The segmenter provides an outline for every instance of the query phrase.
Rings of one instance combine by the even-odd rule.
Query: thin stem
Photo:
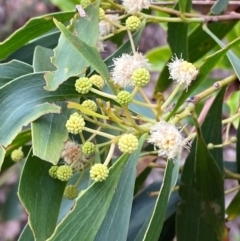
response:
[[[131,31],[127,30],[127,31],[129,38],[129,39],[131,46],[133,54],[137,53],[136,52],[136,50],[135,45],[133,40]]]
[[[161,108],[163,112],[170,103],[175,96],[179,90],[181,86],[180,84],[176,86],[176,87],[172,92],[168,98],[161,107]]]
[[[240,174],[232,172],[229,170],[225,168],[224,169],[225,178],[228,179],[240,180]]]
[[[107,158],[106,159],[104,162],[104,165],[107,166],[111,160],[115,149],[115,143],[111,143]]]
[[[96,90],[98,89],[91,88],[90,92],[91,90],[91,92],[96,94],[110,99],[117,100],[117,96],[110,94],[106,93],[102,91]]]
[[[148,167],[153,168],[158,168],[165,169],[166,168],[166,164],[160,164],[154,163],[150,163],[148,166]]]
[[[237,113],[230,117],[222,121],[222,124],[232,123],[237,119],[240,117],[240,110],[239,113]]]
[[[116,136],[110,135],[110,134],[95,130],[92,129],[87,127],[84,127],[84,130],[90,133],[96,134],[107,138],[110,139],[114,139],[115,137]]]
[[[143,91],[142,88],[139,88],[139,92],[145,101],[145,102],[149,104],[150,107],[152,104],[151,102]],[[151,110],[154,114],[155,116],[157,114],[156,110],[152,108],[151,109]]]
[[[81,173],[78,179],[77,178],[77,182],[74,184],[75,188],[76,186],[77,188],[80,183],[84,175],[83,176],[84,172],[84,168],[81,172]]]
[[[225,191],[225,195],[229,194],[236,191],[240,190],[240,185],[237,186],[232,188]]]

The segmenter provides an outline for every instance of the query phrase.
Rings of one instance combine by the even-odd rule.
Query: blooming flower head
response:
[[[198,71],[194,65],[186,61],[184,61],[181,57],[180,59],[176,56],[172,58],[172,62],[171,62],[167,65],[169,69],[170,75],[169,79],[170,78],[178,84],[185,85],[183,86],[188,87],[191,83],[196,77],[198,73]]]
[[[123,0],[122,4],[125,8],[127,12],[127,13],[132,14],[138,13],[139,12],[143,9],[148,9],[150,5],[150,1],[148,0]]]
[[[102,37],[107,35],[113,32],[116,28],[116,27],[107,21],[103,20],[102,19],[99,23],[99,35],[102,36]],[[110,14],[106,16],[110,21],[114,22],[119,23],[118,16],[117,14]]]
[[[128,87],[132,87],[135,85],[134,84],[131,78],[134,71],[139,68],[149,68],[149,63],[147,59],[140,53],[135,53],[134,55],[124,54],[121,57],[113,59],[114,65],[113,69],[111,73],[114,83],[119,85],[120,87],[124,88]]]
[[[154,144],[155,149],[159,150],[158,151],[158,155],[162,157],[166,157],[169,159],[173,159],[179,154],[181,154],[182,150],[183,147],[187,148],[187,144],[185,143],[184,139],[181,134],[181,131],[178,130],[174,124],[168,123],[164,121],[160,121],[152,126],[150,129],[150,136],[148,140],[148,142]]]

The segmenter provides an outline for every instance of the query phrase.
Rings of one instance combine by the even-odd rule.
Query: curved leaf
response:
[[[202,140],[201,141],[197,154],[195,153],[196,144],[195,140],[192,146],[191,151],[185,163],[180,184],[179,194],[182,199],[178,207],[177,214],[177,239],[180,241],[192,240],[193,241],[201,240],[216,241],[218,240],[217,233],[221,227],[224,231],[224,206],[223,171],[223,164],[222,149],[220,148],[213,149],[210,154]],[[225,89],[224,87],[215,99],[202,126],[203,137],[206,143],[212,143],[217,144],[222,142],[222,128],[221,124],[222,106]],[[212,198],[211,193],[206,192],[215,188],[216,184],[218,188],[213,193],[217,200]],[[218,212],[214,216],[214,211]],[[211,227],[209,224],[209,218],[211,223]],[[214,177],[211,172],[215,173]],[[198,182],[196,182],[196,174]],[[202,180],[200,177],[207,180]],[[210,162],[208,167],[208,161]]]
[[[33,72],[33,67],[27,64],[16,60],[13,60],[7,63],[1,64],[0,65],[0,74],[1,72],[0,79],[0,87],[14,79],[23,75],[25,75]]]
[[[24,26],[19,29],[3,42],[0,43],[0,60],[2,60],[6,58],[12,53],[27,43],[31,40],[36,38],[46,33],[50,30],[56,27],[52,20],[54,18],[60,21],[64,22],[68,20],[72,17],[74,12],[59,12],[61,13],[56,13],[45,15],[43,16],[30,19]]]
[[[21,130],[23,126],[28,124],[43,115],[49,113],[60,113],[60,107],[46,102],[50,102],[60,100],[67,98],[72,98],[80,96],[76,91],[74,85],[74,79],[70,80],[55,92],[49,92],[43,89],[45,82],[43,77],[43,73],[34,73],[16,79],[12,81],[8,84],[0,88],[0,124],[1,122],[0,131],[0,143],[4,146],[8,146]]]
[[[62,103],[57,103],[61,108],[61,114],[51,114],[45,115],[41,117],[32,123],[33,153],[34,155],[55,165],[57,164],[61,156],[61,153],[64,148],[64,144],[68,138],[68,133],[65,124],[67,120],[71,113],[71,110],[67,109],[66,103],[60,102]]]
[[[23,230],[18,240],[19,241],[35,241],[34,238],[32,231],[27,223]]]
[[[36,241],[45,241],[53,232],[55,228],[62,199],[62,197],[66,183],[52,178],[49,174],[49,170],[52,165],[49,163],[43,161],[37,157],[34,156],[33,157],[31,151],[28,156],[21,176],[18,194],[20,199],[26,210],[29,214],[29,224],[33,232]]]
[[[57,46],[58,40],[60,36],[60,32],[58,31],[40,37],[34,40],[20,48],[10,55],[8,57],[5,61],[9,61],[15,59],[19,60],[32,65],[35,48],[38,46],[40,46],[48,48],[53,48]]]
[[[218,15],[225,11],[227,8],[229,1],[230,0],[217,0],[211,8],[211,12],[216,15]]]
[[[100,74],[102,75],[104,79],[109,79],[109,72],[100,55],[95,47],[97,43],[99,33],[98,28],[98,12],[97,3],[94,5],[90,5],[86,10],[87,18],[82,18],[78,15],[72,22],[70,26],[71,32],[61,23],[54,19],[56,25],[62,33],[57,47],[54,51],[55,53],[52,59],[53,64],[57,67],[57,71],[53,72],[46,73],[45,77],[47,84],[46,89],[50,90],[54,90],[63,82],[72,76],[77,76],[83,74],[90,65]],[[66,61],[68,59],[71,61]]]
[[[33,66],[34,72],[52,71],[56,70],[56,67],[51,63],[50,59],[54,54],[53,50],[51,49],[46,48],[41,46],[38,46],[35,48],[33,62]]]

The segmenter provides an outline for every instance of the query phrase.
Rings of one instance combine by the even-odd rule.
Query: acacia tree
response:
[[[225,215],[230,221],[239,215],[238,201],[239,191],[226,209],[224,201],[225,194],[238,190],[240,186],[224,191],[224,179],[240,180],[240,173],[239,80],[239,31],[237,2],[220,1],[211,2],[210,15],[205,15],[192,10],[192,1],[180,0],[175,5],[171,2],[151,2],[147,0],[124,0],[121,4],[108,0],[94,2],[83,0],[76,7],[77,11],[55,13],[32,19],[0,45],[0,146],[2,172],[6,174],[11,166],[21,167],[18,191],[19,199],[28,214],[28,221],[18,241],[69,240],[93,241],[100,240],[142,240],[146,241],[171,240],[176,236],[178,241],[193,240],[228,240]],[[150,49],[145,55],[138,51],[138,44],[144,29],[150,23],[158,23],[166,29],[168,45]],[[152,168],[162,168],[164,175],[151,184],[141,188]],[[113,42],[119,47],[112,55],[103,60],[100,54],[104,49],[106,40]],[[223,151],[230,146],[236,147],[235,164],[223,161]],[[151,80],[152,70],[160,74],[151,96],[147,95],[144,88]],[[225,77],[215,77],[210,74],[218,68],[228,70]],[[58,5],[64,9],[72,6],[72,1],[62,4],[60,0]],[[234,4],[235,12],[227,10]],[[123,42],[125,34],[129,40]],[[197,5],[204,3],[193,1]],[[183,158],[183,151],[188,157]]]

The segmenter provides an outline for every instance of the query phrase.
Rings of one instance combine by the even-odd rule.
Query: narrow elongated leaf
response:
[[[213,14],[218,15],[225,11],[227,8],[229,1],[230,0],[217,0],[213,6],[212,5],[211,11]]]
[[[52,165],[49,163],[43,161],[37,157],[34,156],[33,157],[31,151],[28,156],[21,176],[19,190],[19,197],[21,201],[29,215],[29,224],[33,232],[36,241],[45,241],[53,232],[55,228],[59,211],[63,193],[66,183],[53,178],[48,174],[49,170]]]
[[[34,237],[32,231],[27,223],[23,230],[18,240],[19,241],[34,241]]]
[[[23,75],[25,75],[33,72],[33,70],[32,66],[16,60],[14,60],[7,63],[1,64],[0,65],[0,74],[1,72],[0,79],[0,87],[14,79]]]
[[[35,48],[33,62],[33,66],[34,72],[52,71],[56,70],[56,67],[51,63],[50,59],[54,54],[53,50],[51,49],[46,48],[44,47],[38,46]]]
[[[189,87],[187,92],[183,92],[181,96],[180,96],[176,105],[171,113],[171,117],[175,112],[193,92],[205,79],[210,72],[216,64],[219,61],[224,57],[229,49],[237,44],[239,44],[240,42],[240,38],[237,38],[222,49],[211,55],[206,58],[204,62],[201,66],[199,70],[199,73],[195,81]]]
[[[132,201],[133,197],[135,180],[136,174],[136,168],[138,160],[142,145],[145,140],[146,135],[143,135],[139,141],[139,146],[138,151],[134,152],[129,158],[127,165],[124,168],[121,174],[120,180],[111,203],[109,209],[101,226],[94,240],[94,241],[111,240],[126,241],[129,225],[130,216],[132,205]]]
[[[55,28],[55,26],[52,20],[54,18],[58,20],[63,22],[68,21],[72,17],[74,12],[59,12],[61,13],[56,13],[45,15],[43,16],[30,19],[24,26],[19,29],[3,42],[0,43],[0,60],[2,60],[9,56],[12,53],[27,43],[31,40],[36,38],[46,33],[50,30]]]
[[[149,221],[150,221],[156,201],[157,198],[155,197],[150,196],[150,193],[160,189],[162,183],[158,182],[154,182],[145,188],[134,198],[133,203],[129,228],[128,236],[127,241],[142,241],[145,233],[147,229]],[[179,197],[177,192],[173,192],[171,196],[168,203],[165,220],[167,219],[176,212],[177,204],[179,200]]]
[[[188,24],[186,23],[175,23],[171,22],[169,23],[168,24],[168,35],[167,39],[173,54],[174,54],[179,57],[183,57],[184,59],[188,60]],[[186,11],[190,11],[191,7],[191,0],[180,0],[178,5],[176,5],[175,9],[179,9],[180,8],[182,14],[186,13],[184,12]]]
[[[74,85],[75,79],[70,80],[55,92],[49,92],[43,89],[45,82],[43,77],[43,73],[34,73],[16,79],[7,85],[3,86],[0,90],[0,120],[1,124],[0,129],[0,143],[4,146],[8,146],[21,130],[23,126],[28,124],[43,115],[49,113],[60,113],[60,107],[46,102],[50,102],[60,100],[67,98],[73,98],[79,96],[75,89]]]
[[[35,48],[38,46],[40,46],[48,48],[53,48],[57,46],[58,40],[60,36],[60,32],[58,31],[56,32],[50,33],[46,35],[40,37],[36,39],[25,45],[19,49],[14,52],[10,55],[8,57],[5,61],[9,61],[14,60],[16,59],[32,65]]]
[[[187,241],[185,240],[197,241],[202,240],[215,241],[219,240],[217,236],[222,234],[218,233],[220,228],[224,229],[224,212],[223,163],[222,151],[220,148],[212,149],[210,154],[202,140],[201,139],[200,148],[198,147],[198,152],[195,151],[196,145],[196,140],[192,145],[190,154],[186,160],[184,167],[180,184],[179,194],[182,200],[179,205],[177,212],[177,237],[179,241]],[[219,93],[214,101],[202,126],[203,137],[206,143],[222,143],[222,133],[221,120],[222,106],[225,89],[224,87]],[[214,198],[212,198],[211,190],[215,188],[215,184],[217,189],[213,191]],[[206,185],[206,180],[208,181]]]
[[[73,20],[69,30],[61,23],[54,19],[56,25],[62,33],[57,47],[54,51],[55,53],[52,59],[53,64],[57,67],[57,71],[47,73],[45,77],[47,82],[46,88],[49,90],[54,90],[63,82],[72,76],[76,76],[84,74],[86,70],[90,65],[100,74],[106,79],[109,79],[109,74],[107,68],[102,59],[96,48],[99,33],[98,26],[98,1],[94,5],[90,5],[86,10],[87,18],[81,18],[78,14]],[[68,59],[71,61],[66,61]],[[74,65],[71,63],[75,63]]]
[[[33,151],[34,155],[55,165],[57,164],[61,156],[61,153],[64,148],[64,144],[68,138],[68,134],[67,130],[65,126],[67,120],[71,113],[71,111],[67,108],[66,103],[62,102],[57,102],[58,105],[61,106],[61,114],[51,114],[45,115],[41,117],[37,120],[32,123]]]
[[[234,54],[232,50],[230,50],[227,52],[227,56],[229,60],[232,65],[234,70],[235,70],[236,74],[240,80],[240,59]],[[209,30],[205,24],[203,27],[203,30],[213,38],[220,47],[225,48],[225,44],[219,39],[218,39],[216,35],[210,31],[210,28]]]
[[[116,189],[117,188],[122,171],[127,163],[128,159],[127,156],[123,156],[111,167],[108,179],[104,182],[99,183],[99,182],[93,184],[77,199],[76,204],[73,208],[69,214],[57,227],[52,237],[47,240],[52,241],[58,240],[67,241],[71,240],[74,241],[79,241],[80,238],[83,241],[93,241],[98,231],[101,226],[108,211]]]
[[[179,0],[178,3],[179,3],[179,7],[182,15],[183,14],[186,12],[190,12],[191,10],[191,0]]]
[[[151,219],[144,237],[143,241],[147,241],[149,240],[153,241],[157,241],[160,235],[161,230],[165,219],[165,214],[172,187],[172,172],[174,167],[174,163],[172,160],[168,160],[163,179],[163,183],[160,190],[156,203]]]
[[[199,193],[201,197],[201,210],[203,217],[204,221],[211,227],[218,240],[223,240],[224,230],[224,185],[224,181],[220,171],[217,166],[215,161],[211,155],[204,141],[201,136],[198,136],[197,146],[196,153],[196,186]]]

